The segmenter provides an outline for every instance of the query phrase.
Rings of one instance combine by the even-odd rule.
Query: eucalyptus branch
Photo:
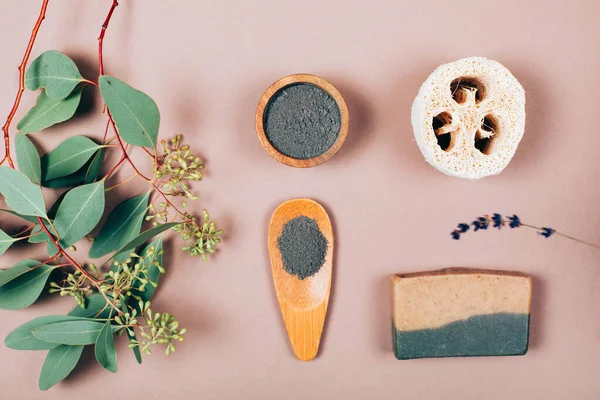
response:
[[[163,237],[169,229],[180,234],[185,243],[181,250],[206,260],[221,240],[222,230],[218,230],[205,209],[198,218],[188,211],[186,202],[198,198],[190,188],[191,182],[201,180],[204,166],[178,135],[169,141],[162,140],[162,151],[157,147],[160,116],[156,103],[148,96],[116,78],[104,74],[103,50],[104,38],[118,2],[113,0],[102,25],[98,39],[98,57],[99,75],[95,82],[82,76],[75,63],[67,55],[51,50],[41,54],[25,69],[49,1],[44,1],[19,70],[19,89],[14,105],[3,128],[6,153],[1,163],[0,173],[8,185],[0,185],[0,195],[4,196],[11,213],[31,223],[12,236],[0,229],[0,256],[16,241],[26,240],[32,244],[45,243],[49,258],[44,261],[23,260],[0,274],[0,308],[21,309],[34,303],[46,287],[50,293],[72,297],[78,305],[67,315],[45,316],[29,322],[13,331],[5,340],[7,346],[19,350],[50,349],[40,377],[40,389],[48,389],[70,373],[80,356],[82,345],[94,344],[97,361],[110,372],[117,371],[114,335],[126,332],[137,361],[141,362],[141,351],[150,354],[152,345],[165,345],[167,355],[175,350],[175,342],[182,341],[185,332],[171,313],[151,311],[150,301],[165,269],[163,265]],[[37,148],[27,136],[69,119],[77,111],[83,85],[91,85],[99,90],[104,101],[107,120],[100,144],[84,136],[69,137],[44,156],[43,163]],[[106,193],[132,180],[139,177],[150,186],[149,192],[121,201],[102,223]],[[38,92],[38,100],[17,125],[15,153],[18,171],[11,157],[10,125],[19,106],[25,88]],[[67,252],[86,236],[92,243],[89,253],[91,259],[106,259],[99,267],[92,262],[80,263]],[[136,147],[142,149],[153,161],[152,177],[142,173],[128,152]],[[42,189],[67,188],[50,208],[46,208]],[[118,148],[121,154],[117,162],[101,177],[100,173],[106,154]],[[133,176],[106,184],[125,163],[133,168]],[[49,275],[59,269],[64,275],[59,281],[50,280]],[[143,221],[150,221],[152,227],[142,231]],[[100,224],[100,228],[95,238],[89,235]],[[115,130],[109,139],[109,129]]]
[[[59,240],[54,238],[54,237],[46,227],[43,220],[38,216],[38,220],[42,229],[57,249],[59,254],[63,256],[66,260],[88,280],[95,286],[96,286],[105,299],[107,303],[111,305],[117,312],[117,313],[121,313],[121,311],[109,298],[106,294],[102,291],[97,279],[93,277],[70,256],[62,247],[59,242]]]
[[[18,68],[19,74],[19,85],[15,101],[12,108],[2,129],[4,134],[5,152],[4,158],[0,161],[0,165],[4,164],[5,160],[9,164],[11,168],[14,168],[14,163],[10,154],[10,140],[9,129],[12,121],[19,107],[25,87],[24,81],[25,79],[25,67],[27,64],[41,25],[45,17],[46,11],[48,4],[48,0],[43,0],[40,12],[31,34],[24,56]]]

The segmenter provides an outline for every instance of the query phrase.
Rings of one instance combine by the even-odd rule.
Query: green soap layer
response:
[[[393,327],[395,357],[401,360],[423,358],[475,356],[495,356],[522,355],[527,352],[529,337],[529,314],[509,313],[494,314],[471,317],[465,320],[450,323],[439,328],[410,331],[400,331]]]

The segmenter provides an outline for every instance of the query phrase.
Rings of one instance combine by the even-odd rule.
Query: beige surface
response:
[[[437,271],[420,275],[413,274],[406,276],[397,275],[392,278],[394,302],[393,307],[394,321],[396,329],[403,331],[437,328],[452,322],[463,320],[473,316],[487,315],[497,313],[513,313],[528,314],[530,310],[532,287],[531,278],[523,275],[496,274],[491,271],[455,269],[445,273],[441,271]]]
[[[136,398],[143,392],[146,399],[451,399],[597,399],[600,392],[600,289],[600,252],[559,238],[544,239],[527,230],[472,232],[456,243],[448,236],[455,224],[489,212],[516,213],[527,222],[544,224],[599,243],[600,139],[597,118],[600,101],[599,1],[506,0],[418,1],[414,0],[198,1],[121,0],[105,42],[107,71],[148,92],[161,106],[161,135],[185,134],[206,159],[207,167],[199,201],[227,231],[226,244],[210,264],[175,253],[167,257],[169,273],[153,304],[159,309],[172,310],[191,331],[171,358],[157,352],[139,367],[122,341],[119,345],[119,373],[112,375],[98,366],[87,351],[84,365],[67,382],[42,395],[36,388],[44,353],[12,351],[0,346],[0,384],[2,400]],[[517,270],[532,274],[534,281],[531,348],[525,357],[397,361],[392,354],[390,274],[442,268],[451,265]],[[527,131],[513,161],[502,174],[475,182],[449,178],[425,163],[413,137],[409,110],[422,82],[439,64],[475,54],[498,60],[512,71],[527,91]],[[312,197],[328,209],[337,237],[332,294],[320,356],[309,364],[298,361],[291,352],[273,288],[266,242],[270,214],[282,201],[297,197]],[[338,88],[348,103],[352,126],[344,147],[326,164],[306,170],[287,167],[267,156],[255,136],[254,119],[257,103],[265,88],[281,76],[304,71],[322,76]],[[53,0],[34,52],[52,48],[65,51],[82,63],[87,76],[96,74],[96,37],[110,1]],[[16,87],[16,70],[39,6],[38,0],[1,0],[0,111],[8,114]],[[25,311],[0,311],[0,338],[25,321],[44,314],[66,312],[73,303],[68,299],[47,300]],[[41,136],[39,141],[58,140],[72,133],[101,135],[105,122],[98,101],[81,118]],[[4,265],[19,259],[19,254],[11,252],[0,259]],[[27,93],[21,117],[35,97]]]

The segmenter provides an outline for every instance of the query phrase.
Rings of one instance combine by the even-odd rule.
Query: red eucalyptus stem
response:
[[[26,50],[21,63],[18,68],[19,74],[19,86],[15,100],[12,108],[2,129],[4,133],[5,153],[4,158],[0,161],[0,165],[6,161],[14,170],[14,163],[10,154],[10,145],[9,128],[21,102],[22,95],[24,91],[25,67],[28,61],[35,41],[42,22],[45,18],[46,11],[49,0],[43,0],[40,12],[31,34]]]
[[[103,54],[103,43],[105,34],[113,14],[115,9],[118,5],[118,0],[113,0],[111,7],[102,26],[100,34],[98,38],[99,72],[99,75],[104,75]]]
[[[114,0],[113,1],[105,20],[101,28],[100,34],[98,38],[98,55],[99,75],[104,75],[103,50],[103,44],[105,35],[115,9],[118,5],[118,1]],[[119,133],[118,132],[114,121],[108,109],[106,109],[107,115],[108,113],[109,122],[113,127],[123,154],[121,159],[117,164],[106,176],[107,177],[115,171],[122,163],[123,159],[127,160],[134,170],[136,174],[148,181],[151,181],[139,171],[127,153],[124,145]]]
[[[45,225],[43,220],[41,217],[37,217],[39,223],[41,227],[52,242],[58,250],[58,255],[64,256],[68,263],[76,269],[80,271],[83,276],[93,284],[97,288],[99,293],[105,298],[106,302],[112,306],[120,315],[122,312],[114,303],[101,289],[100,285],[100,281],[93,277],[70,256],[62,247],[57,239],[53,236]]]
[[[42,229],[57,248],[60,254],[64,256],[70,264],[78,270],[88,279],[93,283],[97,283],[96,279],[90,275],[63,249],[59,242],[50,232],[43,221],[42,217],[37,217],[39,223]]]

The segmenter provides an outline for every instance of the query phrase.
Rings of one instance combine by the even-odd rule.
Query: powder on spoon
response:
[[[290,220],[284,225],[282,233],[278,240],[278,247],[282,255],[284,268],[289,273],[297,276],[302,280],[315,274],[319,271],[324,262],[328,247],[327,240],[319,229],[317,222],[313,219],[304,216],[300,216]]]
[[[277,91],[270,99],[265,110],[264,121],[264,128],[267,139],[279,152],[296,159],[309,159],[325,153],[335,142],[341,129],[341,115],[338,105],[331,95],[316,85],[305,83],[300,83],[287,86]]]

